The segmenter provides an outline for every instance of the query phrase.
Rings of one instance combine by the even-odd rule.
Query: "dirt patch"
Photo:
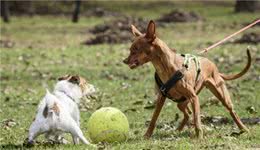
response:
[[[220,116],[202,116],[202,120],[203,124],[211,124],[216,126],[221,125],[229,124],[233,124],[234,122],[233,120],[226,117]],[[241,121],[245,124],[252,125],[256,125],[260,124],[260,118],[258,117],[254,117],[252,118],[241,118]]]
[[[13,41],[9,40],[0,40],[0,47],[3,48],[10,48],[14,47],[15,43]]]
[[[231,123],[231,122],[227,117],[217,116],[202,116],[202,120],[203,124],[210,124],[219,125]]]
[[[85,44],[89,45],[93,45],[105,43],[115,44],[116,43],[121,43],[129,40],[129,38],[131,39],[129,35],[131,33],[128,33],[124,31],[120,32],[121,31],[108,31],[108,32],[97,34],[95,38],[90,39],[85,42]]]
[[[157,18],[157,22],[165,23],[178,22],[194,22],[203,20],[203,18],[201,16],[194,12],[187,12],[179,10],[173,10],[172,12],[165,14],[161,17],[158,20]]]
[[[124,43],[130,41],[133,37],[133,36],[130,29],[131,24],[133,24],[142,32],[144,32],[146,28],[147,24],[148,21],[145,20],[141,18],[124,17],[119,19],[118,19],[111,22],[107,22],[101,25],[98,25],[88,31],[91,33],[95,34],[97,35],[93,38],[86,41],[85,44],[90,45],[106,43],[112,44],[111,43],[115,44],[116,43]]]
[[[95,7],[97,8],[94,8],[86,12],[86,15],[89,16],[101,17],[108,16],[114,16],[114,17],[118,16],[122,16],[122,14],[120,14],[120,13],[107,10],[104,10],[106,9],[99,7]]]
[[[247,33],[243,34],[241,38],[234,41],[234,43],[247,43],[256,44],[260,43],[260,33],[250,32],[252,33]]]
[[[126,31],[130,32],[130,28],[131,24],[134,24],[140,31],[144,32],[148,23],[149,22],[141,18],[124,17],[113,21],[109,23],[110,22],[104,23],[105,24],[95,26],[94,28],[90,30],[90,32],[95,34],[105,32],[111,30],[116,31],[114,30]]]
[[[254,117],[256,118],[242,118],[241,120],[243,123],[251,125],[260,124],[260,118],[258,117]]]
[[[255,19],[255,20],[251,22],[241,24],[244,26],[246,26],[252,23],[253,22],[254,22],[260,19],[260,18],[259,18]],[[253,26],[254,27],[260,27],[260,23],[258,23]]]

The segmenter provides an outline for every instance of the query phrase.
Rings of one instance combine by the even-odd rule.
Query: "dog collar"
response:
[[[77,101],[65,92],[63,91],[58,91],[60,92],[67,96],[68,97],[73,101],[75,102]]]

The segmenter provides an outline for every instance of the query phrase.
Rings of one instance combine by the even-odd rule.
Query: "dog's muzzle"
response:
[[[123,61],[123,63],[128,64],[129,60],[129,58],[125,58]]]
[[[139,66],[139,64],[140,64],[138,60],[135,60],[130,62],[129,56],[128,58],[124,59],[123,62],[124,63],[128,65],[131,69],[133,69]]]

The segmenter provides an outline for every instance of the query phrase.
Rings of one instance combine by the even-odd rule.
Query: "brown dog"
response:
[[[123,61],[132,69],[151,61],[153,65],[156,70],[156,72],[163,83],[166,83],[173,75],[177,70],[181,70],[185,76],[180,80],[178,81],[174,87],[169,90],[168,94],[171,98],[176,99],[185,98],[185,101],[177,104],[179,109],[184,113],[184,117],[177,130],[181,131],[183,129],[189,118],[188,107],[187,108],[188,103],[191,103],[193,111],[193,116],[196,134],[196,136],[200,138],[203,137],[203,132],[201,127],[200,108],[199,100],[197,95],[203,88],[205,86],[218,98],[227,109],[230,113],[233,119],[241,131],[249,131],[246,127],[235,112],[227,89],[224,83],[224,80],[232,80],[240,77],[246,73],[250,67],[251,63],[251,56],[249,50],[247,52],[248,58],[248,62],[245,68],[239,73],[235,75],[227,75],[220,73],[218,69],[214,63],[210,61],[206,58],[200,57],[199,59],[201,70],[199,76],[196,81],[196,74],[197,70],[193,61],[189,69],[183,67],[184,59],[181,55],[176,54],[175,51],[171,50],[165,43],[156,36],[155,31],[155,23],[152,21],[150,21],[145,34],[142,34],[135,26],[131,25],[132,33],[134,34],[135,38],[130,48],[130,55]],[[148,129],[145,134],[145,138],[149,138],[152,134],[155,127],[156,121],[163,106],[165,101],[166,97],[159,92],[156,107],[154,112]]]

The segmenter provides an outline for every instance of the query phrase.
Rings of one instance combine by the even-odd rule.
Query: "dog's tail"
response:
[[[50,118],[48,117],[53,118],[55,116],[59,116],[60,110],[60,108],[58,107],[56,99],[58,99],[53,95],[47,90],[46,89],[46,94],[44,98],[45,98],[45,104],[46,104],[43,111],[43,115],[46,119],[47,117]]]
[[[238,78],[244,75],[249,69],[251,65],[251,55],[249,49],[247,49],[247,53],[248,59],[247,65],[245,67],[240,73],[232,75],[226,75],[222,73],[220,73],[220,76],[225,80],[233,80]]]

